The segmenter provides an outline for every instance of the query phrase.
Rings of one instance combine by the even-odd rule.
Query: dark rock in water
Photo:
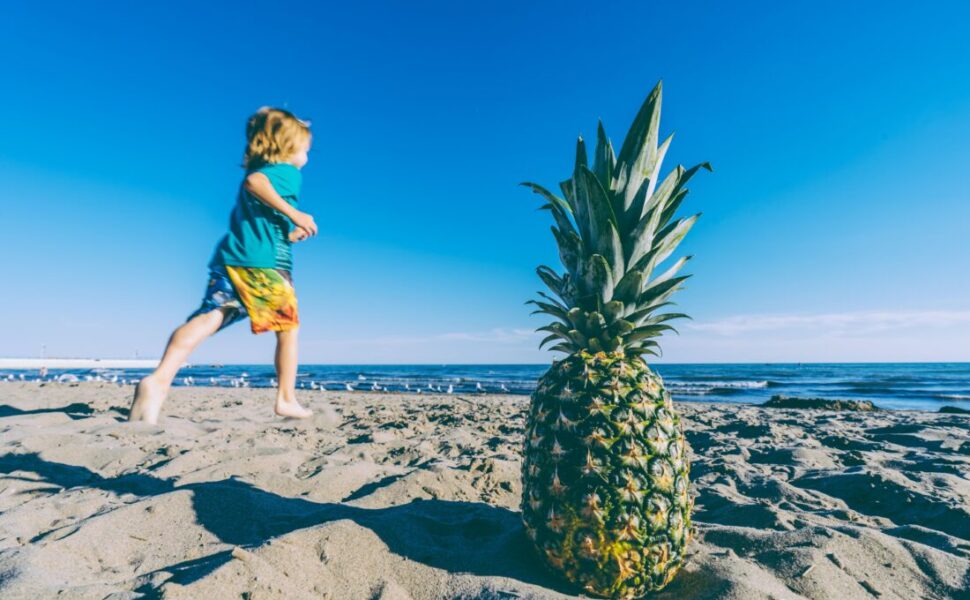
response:
[[[840,411],[855,411],[868,412],[881,410],[869,400],[850,400],[815,398],[803,398],[775,395],[761,406],[772,408],[822,409]]]
[[[958,414],[970,414],[970,410],[957,407],[953,406],[942,406],[938,411],[939,413]]]

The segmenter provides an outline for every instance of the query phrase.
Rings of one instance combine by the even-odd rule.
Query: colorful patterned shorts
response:
[[[225,316],[219,331],[249,315],[252,332],[256,334],[268,331],[284,331],[296,328],[299,324],[296,295],[289,272],[279,269],[226,266],[211,268],[206,292],[202,304],[187,320],[216,309],[221,309]]]

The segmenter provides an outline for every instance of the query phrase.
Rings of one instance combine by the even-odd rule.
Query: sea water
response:
[[[970,408],[970,363],[903,363],[813,364],[657,364],[652,366],[662,377],[675,400],[741,403],[761,403],[776,395],[818,398],[871,400],[882,408],[936,410],[945,405]],[[297,388],[357,391],[381,391],[410,393],[499,394],[530,394],[549,365],[300,365]],[[183,368],[174,383],[181,385],[233,387],[269,387],[275,385],[275,373],[271,365],[200,365]],[[146,369],[51,369],[43,380],[76,381],[106,381],[121,384],[131,384],[150,372]],[[40,378],[37,370],[8,370],[0,370],[0,380],[34,381]]]

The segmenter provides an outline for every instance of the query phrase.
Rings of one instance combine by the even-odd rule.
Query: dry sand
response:
[[[180,388],[173,391],[160,427],[123,423],[131,390],[108,384],[0,384],[0,598],[331,598],[336,599],[573,598],[576,592],[542,569],[523,535],[519,517],[519,446],[528,398],[503,396],[448,396],[307,392],[302,397],[319,414],[308,422],[282,421],[271,414],[271,390]],[[816,598],[820,599],[967,598],[970,585],[970,416],[916,412],[843,413],[706,404],[681,404],[692,449],[697,531],[689,564],[657,598]]]

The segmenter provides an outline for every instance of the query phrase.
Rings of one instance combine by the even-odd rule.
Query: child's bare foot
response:
[[[129,414],[129,421],[143,421],[153,425],[157,423],[161,409],[167,395],[165,388],[148,375],[137,384],[132,405]]]
[[[274,410],[277,415],[284,417],[303,419],[309,418],[314,412],[301,406],[295,398],[289,399],[279,396],[276,401]]]

